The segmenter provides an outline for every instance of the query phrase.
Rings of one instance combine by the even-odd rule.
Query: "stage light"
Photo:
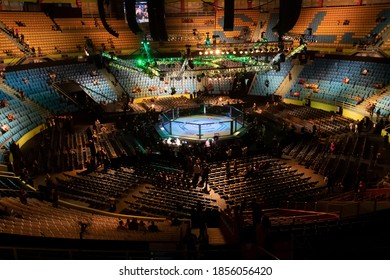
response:
[[[241,54],[243,54],[243,51],[241,50],[238,52]]]
[[[140,67],[141,66],[144,64],[144,61],[141,59],[137,59],[137,63]]]
[[[221,52],[218,48],[215,52],[216,55],[219,55]]]
[[[223,51],[222,50],[221,55],[224,55],[226,53]]]
[[[214,53],[212,49],[210,52],[210,54],[213,54]]]
[[[233,51],[233,54],[236,54],[236,51]]]
[[[200,51],[199,54],[201,56],[204,54]]]
[[[207,51],[205,51],[205,55],[208,55],[210,53]]]
[[[228,50],[227,49],[226,54],[229,54],[231,52]]]

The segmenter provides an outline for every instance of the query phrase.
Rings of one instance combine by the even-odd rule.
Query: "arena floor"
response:
[[[172,132],[170,136],[175,137],[192,139],[201,140],[205,140],[211,137],[218,136],[222,137],[227,136],[231,136],[231,124],[233,120],[232,118],[226,116],[214,115],[191,115],[193,116],[180,117],[171,122],[172,126]],[[233,130],[240,130],[243,126],[237,122],[237,129]],[[235,125],[235,122],[232,123]]]

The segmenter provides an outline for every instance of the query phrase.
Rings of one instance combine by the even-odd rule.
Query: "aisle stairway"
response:
[[[215,246],[226,245],[227,243],[223,234],[221,230],[221,228],[208,228],[207,231],[209,241],[209,245],[211,246]],[[192,229],[192,233],[194,233],[198,238],[200,230],[197,228],[196,229]]]
[[[49,111],[43,107],[33,101],[26,96],[24,101],[22,101],[34,111],[37,112],[45,118],[49,117],[51,115]],[[3,79],[0,79],[0,90],[12,97],[16,99],[20,99],[20,94],[14,89],[3,82]]]
[[[387,86],[381,89],[378,89],[375,94],[372,95],[368,98],[363,101],[363,102],[356,106],[355,110],[357,110],[361,113],[366,116],[369,116],[369,114],[367,110],[368,105],[371,104],[376,104],[380,102],[380,100],[387,96],[390,92],[390,85]]]
[[[288,90],[292,88],[293,82],[294,84],[296,80],[301,72],[304,68],[304,66],[302,65],[294,65],[290,71],[291,75],[291,80],[289,79],[289,75],[287,75],[276,91],[275,94],[276,95],[280,95],[278,96],[284,97],[288,91]]]
[[[0,32],[6,37],[22,52],[26,55],[28,56],[32,56],[33,54],[31,50],[23,44],[19,42],[19,40],[13,37],[6,31],[8,28],[4,23],[0,21]]]

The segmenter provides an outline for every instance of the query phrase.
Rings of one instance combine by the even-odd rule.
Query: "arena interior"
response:
[[[390,120],[390,2],[385,0],[296,0],[284,1],[242,0],[158,0],[133,1],[74,0],[4,1],[0,2],[0,112],[1,116],[0,155],[0,259],[74,259],[169,259],[263,259],[267,260],[290,259],[385,259],[389,257],[390,159],[389,138]]]

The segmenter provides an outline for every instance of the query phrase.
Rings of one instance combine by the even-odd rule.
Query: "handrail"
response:
[[[166,17],[182,17],[187,18],[193,16],[215,16],[215,11],[204,11],[200,12],[196,12],[180,13],[165,13]]]
[[[272,259],[276,260],[280,260],[279,258],[264,248],[260,246],[257,246],[258,249],[262,251],[267,255],[271,257]]]

